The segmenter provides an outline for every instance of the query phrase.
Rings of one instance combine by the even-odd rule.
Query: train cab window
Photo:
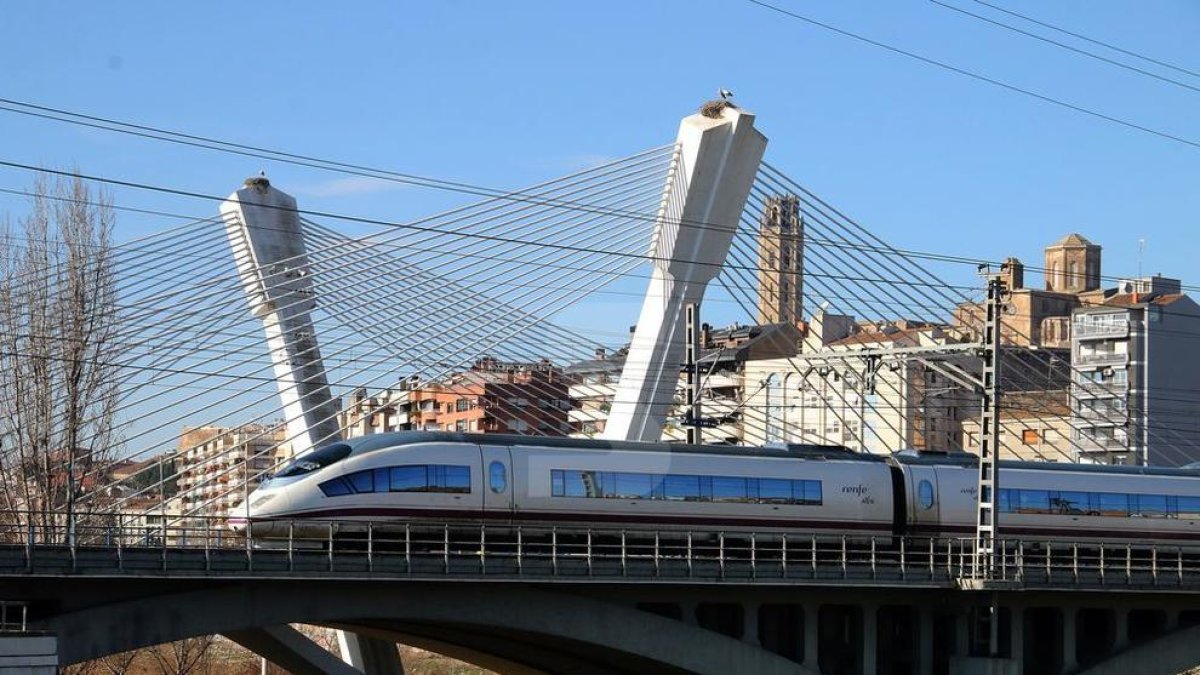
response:
[[[274,477],[284,478],[302,475],[328,466],[348,456],[353,448],[347,444],[341,442],[325,446],[304,454],[294,459],[278,471]]]
[[[494,461],[489,464],[489,486],[492,492],[498,494],[506,491],[507,485],[506,467],[502,462]]]
[[[352,494],[352,490],[345,478],[340,477],[332,480],[320,483],[319,487],[326,497],[331,497],[342,496]]]
[[[929,480],[921,480],[918,485],[918,503],[921,509],[926,510],[931,509],[934,504],[934,492],[932,484]]]
[[[374,470],[366,470],[349,474],[346,478],[350,483],[356,493],[371,493],[375,491]]]

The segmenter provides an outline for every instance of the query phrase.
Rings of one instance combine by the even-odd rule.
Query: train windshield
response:
[[[312,451],[294,459],[283,467],[272,478],[286,478],[306,474],[328,466],[344,458],[350,454],[352,448],[346,443],[335,443]]]

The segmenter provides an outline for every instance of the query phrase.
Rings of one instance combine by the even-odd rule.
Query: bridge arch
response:
[[[426,648],[502,672],[526,674],[565,672],[600,675],[647,672],[717,674],[736,672],[806,675],[812,672],[766,650],[693,626],[628,607],[554,590],[517,585],[315,582],[308,591],[298,590],[294,581],[232,584],[215,588],[136,598],[66,612],[47,619],[45,627],[59,635],[61,664],[71,664],[115,653],[199,635],[225,633],[290,623],[320,624],[346,628]]]
[[[1111,658],[1080,673],[1080,675],[1174,675],[1190,670],[1200,664],[1200,625],[1172,632],[1117,654]]]

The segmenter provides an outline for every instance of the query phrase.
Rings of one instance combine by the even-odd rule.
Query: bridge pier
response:
[[[343,661],[355,670],[365,675],[405,675],[396,642],[347,631],[338,631],[338,639]]]
[[[56,637],[52,635],[20,633],[0,637],[0,675],[55,675],[58,670],[58,642]]]
[[[1068,606],[1062,609],[1062,671],[1070,673],[1078,669],[1077,652],[1077,615],[1078,607]]]
[[[362,671],[343,662],[298,631],[286,625],[279,625],[260,628],[231,631],[224,634],[229,639],[296,675],[363,675]]]

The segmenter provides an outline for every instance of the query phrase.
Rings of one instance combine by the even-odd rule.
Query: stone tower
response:
[[[759,324],[782,323],[795,323],[803,318],[803,261],[804,255],[803,220],[800,214],[798,197],[794,195],[780,195],[767,198],[761,218],[758,245],[758,281],[759,291],[757,320]]]
[[[1045,248],[1045,289],[1049,291],[1075,294],[1100,288],[1101,246],[1092,243],[1080,235],[1073,233]]]

